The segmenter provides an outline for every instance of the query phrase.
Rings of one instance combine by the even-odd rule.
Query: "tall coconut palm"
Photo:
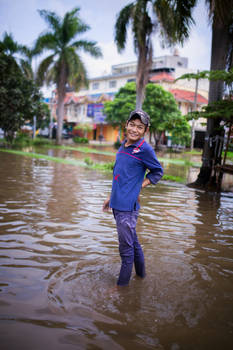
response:
[[[60,144],[61,142],[63,123],[64,111],[64,100],[66,92],[66,88],[68,85],[78,90],[82,84],[87,84],[87,75],[85,67],[80,57],[79,52],[82,50],[90,54],[94,57],[99,57],[102,55],[100,50],[96,45],[96,41],[78,40],[75,38],[91,28],[81,20],[79,16],[80,8],[76,7],[71,11],[66,13],[63,18],[59,17],[56,13],[44,10],[39,10],[39,14],[47,23],[50,29],[48,32],[41,34],[37,40],[35,47],[36,52],[41,53],[45,50],[47,50],[51,53],[44,59],[43,59],[38,68],[37,77],[40,84],[44,82],[48,83],[55,83],[56,85],[58,97],[58,112],[57,143]]]
[[[136,108],[141,108],[144,98],[145,87],[148,81],[149,73],[152,63],[153,50],[152,43],[152,36],[156,31],[160,33],[163,45],[164,44],[172,45],[178,42],[182,44],[187,37],[188,39],[190,25],[194,22],[191,13],[192,6],[194,6],[195,0],[189,0],[185,1],[179,0],[138,0],[131,3],[122,9],[118,15],[115,26],[115,40],[119,52],[125,49],[127,36],[127,29],[130,23],[131,24],[134,41],[134,46],[135,52],[138,57],[137,66],[137,76],[136,83],[137,91]]]

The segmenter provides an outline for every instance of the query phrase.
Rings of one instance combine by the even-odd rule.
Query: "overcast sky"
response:
[[[127,47],[123,54],[118,53],[113,39],[116,17],[120,10],[133,0],[30,0],[0,0],[0,34],[2,39],[2,34],[6,31],[12,33],[15,40],[21,44],[25,44],[31,46],[40,33],[46,29],[46,23],[40,16],[37,10],[42,9],[50,10],[54,11],[61,16],[75,7],[80,7],[80,17],[92,28],[81,36],[83,39],[94,40],[98,43],[98,46],[102,49],[103,59],[94,59],[87,55],[82,55],[87,68],[89,77],[95,77],[111,71],[111,65],[127,62],[135,61],[136,57],[134,53],[132,39],[128,37]],[[189,68],[202,70],[210,68],[211,34],[211,28],[208,21],[208,16],[204,0],[200,0],[194,14],[196,25],[192,26],[190,38],[183,47],[177,47],[181,56],[188,57],[189,63]],[[154,52],[154,57],[172,53],[174,49],[162,49],[160,45],[158,35],[153,38]]]

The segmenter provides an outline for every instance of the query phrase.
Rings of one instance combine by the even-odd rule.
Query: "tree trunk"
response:
[[[58,92],[58,108],[57,123],[57,127],[56,142],[59,146],[61,144],[62,140],[63,123],[64,115],[64,106],[65,92],[66,94],[65,87],[66,82],[65,65],[61,63],[61,67],[59,79],[57,88]]]
[[[56,142],[59,146],[61,144],[62,140],[63,121],[64,115],[64,97],[59,95],[58,98],[58,108],[57,123],[57,127]]]
[[[205,140],[202,157],[202,166],[200,172],[196,181],[189,186],[202,187],[208,187],[208,185],[217,185],[214,180],[213,173],[215,163],[220,161],[215,158],[215,151],[216,136],[221,134],[219,127],[220,121],[219,119],[215,119],[207,118],[207,128],[205,136]],[[229,42],[228,39],[228,27],[227,20],[224,24],[219,17],[215,11],[214,15],[212,27],[212,39],[211,62],[210,70],[225,70],[227,61],[227,55]],[[223,82],[219,81],[210,81],[209,92],[209,103],[216,101],[221,100],[223,96]]]
[[[145,97],[145,89],[149,79],[149,74],[152,63],[152,52],[153,52],[151,43],[148,45],[144,45],[140,47],[139,51],[139,55],[137,67],[136,91],[136,109],[142,109],[142,105]]]

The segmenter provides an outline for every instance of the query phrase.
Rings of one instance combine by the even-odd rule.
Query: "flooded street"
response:
[[[129,286],[113,292],[120,267],[120,261],[115,223],[112,214],[102,212],[102,203],[111,190],[111,175],[80,167],[0,152],[0,342],[2,350],[26,350],[117,349],[199,350],[232,349],[233,335],[233,193],[209,193],[189,188],[181,184],[161,182],[156,186],[148,186],[141,194],[141,208],[137,229],[139,238],[145,253],[147,276],[143,281],[133,276]]]

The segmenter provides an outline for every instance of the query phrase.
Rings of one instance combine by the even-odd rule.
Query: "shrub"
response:
[[[50,145],[52,144],[52,140],[45,138],[41,137],[37,137],[32,141],[33,145],[37,146],[38,144],[38,146],[41,145],[41,146],[46,145]]]
[[[32,140],[31,136],[26,133],[22,132],[17,132],[16,136],[13,140],[12,144],[13,146],[22,147],[27,146],[32,144]]]
[[[84,158],[84,162],[88,165],[93,165],[94,163],[89,157],[85,157],[87,158]]]
[[[77,136],[73,138],[73,141],[76,143],[87,143],[90,141],[88,139],[84,137],[79,137]]]

